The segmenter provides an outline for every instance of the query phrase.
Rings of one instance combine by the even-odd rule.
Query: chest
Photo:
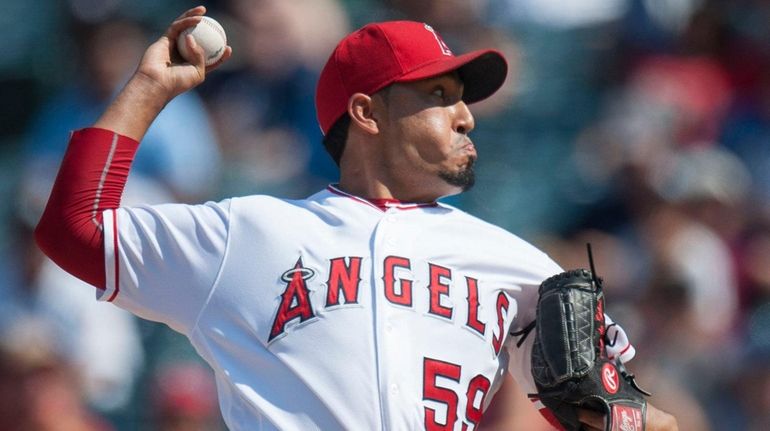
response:
[[[523,292],[510,275],[510,264],[497,258],[493,250],[484,249],[466,233],[444,231],[433,226],[400,220],[399,215],[387,215],[375,223],[343,228],[328,224],[320,225],[302,224],[306,229],[244,230],[232,241],[217,290],[217,299],[226,302],[222,309],[239,310],[237,317],[248,325],[265,345],[281,344],[283,339],[321,336],[341,342],[377,337],[378,330],[402,332],[412,340],[424,332],[426,344],[456,341],[458,330],[462,337],[482,345],[493,354],[499,353],[510,323],[517,313],[517,298]]]

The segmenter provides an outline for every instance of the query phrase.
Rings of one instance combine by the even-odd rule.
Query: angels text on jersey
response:
[[[489,325],[495,326],[490,342],[495,354],[499,354],[504,338],[504,323],[511,302],[503,291],[496,292],[496,322],[481,321],[479,315],[479,279],[469,276],[459,276],[450,268],[427,261],[427,277],[419,277],[428,281],[419,286],[414,278],[410,278],[412,259],[393,255],[386,257],[382,263],[381,294],[390,305],[415,309],[413,295],[422,294],[428,296],[427,308],[413,311],[422,312],[451,324],[460,324],[486,340]],[[286,335],[286,328],[312,322],[320,310],[329,311],[346,306],[358,306],[362,278],[362,256],[330,258],[328,268],[323,268],[324,276],[320,270],[304,267],[301,256],[293,266],[279,276],[285,287],[276,310],[267,343]],[[465,299],[461,304],[451,305],[449,299],[455,289],[461,289]],[[314,280],[318,286],[326,287],[322,297],[313,298],[309,286]],[[454,317],[456,313],[462,315],[461,320]],[[326,282],[317,282],[320,278]]]

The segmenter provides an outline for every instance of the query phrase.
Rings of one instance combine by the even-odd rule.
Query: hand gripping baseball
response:
[[[580,269],[564,272],[546,280],[540,285],[537,312],[535,338],[532,353],[532,371],[540,399],[553,413],[566,430],[575,431],[582,429],[578,411],[587,409],[603,413],[608,417],[603,428],[607,431],[645,431],[647,403],[642,395],[649,395],[640,389],[619,360],[612,360],[607,357],[605,343],[604,297],[600,280],[594,278],[589,270]]]
[[[207,73],[217,67],[229,58],[232,53],[231,47],[227,46],[220,60],[206,68],[204,51],[196,43],[193,37],[188,35],[186,40],[192,54],[189,62],[182,59],[176,48],[176,41],[179,34],[186,29],[199,23],[206,10],[202,5],[185,12],[171,24],[164,35],[148,47],[134,75],[94,125],[94,127],[110,130],[135,140],[140,141],[154,120],[168,102],[176,96],[202,83]]]
[[[199,6],[185,12],[172,23],[161,38],[151,45],[146,51],[136,72],[136,77],[145,78],[159,87],[166,95],[169,101],[175,96],[198,85],[204,81],[206,73],[217,67],[229,58],[232,52],[231,47],[227,46],[220,60],[207,67],[203,50],[195,41],[193,37],[188,35],[186,40],[191,50],[190,62],[185,61],[179,54],[176,45],[178,36],[186,29],[194,26],[201,21],[206,11],[205,7]]]

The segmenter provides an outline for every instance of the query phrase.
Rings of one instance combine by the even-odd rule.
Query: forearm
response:
[[[162,87],[155,81],[138,72],[132,77],[119,94],[93,126],[95,127],[112,131],[140,142],[152,123],[162,110],[168,101],[168,91]]]

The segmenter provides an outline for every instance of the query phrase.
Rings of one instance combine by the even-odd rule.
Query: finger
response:
[[[173,22],[169,27],[164,35],[164,37],[168,38],[173,45],[181,32],[188,28],[196,25],[202,20],[202,16],[198,15],[193,16],[181,18]]]
[[[605,425],[605,415],[601,413],[592,410],[584,409],[580,409],[578,412],[578,420],[582,423],[592,428],[592,429],[603,430]]]
[[[226,46],[225,50],[221,58],[216,62],[209,66],[207,66],[206,71],[207,73],[219,67],[219,66],[230,58],[232,54],[232,49],[230,46]]]
[[[195,7],[188,10],[178,17],[175,21],[178,20],[188,17],[197,15],[201,15],[201,16],[205,14],[206,10],[205,6],[200,5]]]
[[[197,44],[194,37],[190,34],[186,34],[185,41],[189,50],[192,54],[192,58],[187,60],[199,70],[199,73],[203,74],[206,70],[205,61],[205,54],[204,50],[201,46]]]

